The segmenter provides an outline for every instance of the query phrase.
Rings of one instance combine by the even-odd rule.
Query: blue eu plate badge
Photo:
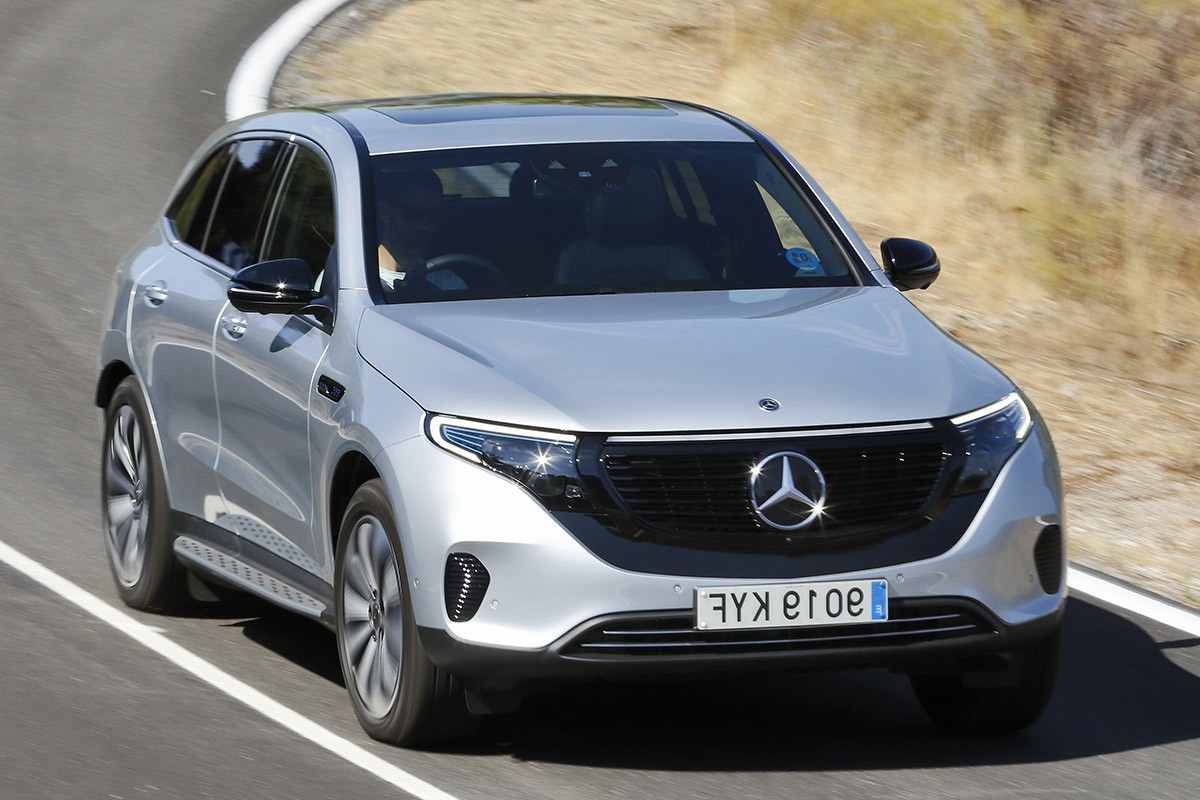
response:
[[[871,608],[872,620],[886,620],[888,617],[887,598],[887,582],[884,580],[874,580],[871,586]]]

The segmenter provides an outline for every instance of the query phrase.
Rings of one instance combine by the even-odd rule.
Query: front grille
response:
[[[602,456],[612,490],[642,527],[678,536],[718,537],[750,535],[778,539],[788,535],[765,524],[753,510],[749,484],[751,467],[773,452],[794,451],[808,456],[824,474],[828,491],[823,517],[802,531],[804,538],[899,525],[918,516],[932,502],[942,474],[947,449],[938,430],[932,428],[899,434],[861,435],[837,438],[659,445],[642,443],[609,445]]]
[[[781,629],[704,631],[694,629],[694,616],[689,613],[637,616],[607,620],[590,628],[571,642],[563,651],[564,655],[593,658],[616,658],[684,657],[692,655],[738,655],[768,653],[799,653],[860,648],[886,648],[994,633],[996,628],[964,603],[908,604],[893,600],[889,620],[878,623]]]

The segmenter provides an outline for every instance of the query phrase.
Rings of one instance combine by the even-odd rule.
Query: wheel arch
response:
[[[116,360],[107,364],[103,369],[97,381],[94,400],[96,406],[103,409],[108,407],[117,386],[126,378],[134,374],[129,365],[122,361]]]
[[[367,481],[381,477],[378,470],[366,454],[358,450],[351,450],[341,456],[334,470],[330,485],[327,522],[329,526],[331,552],[336,553],[342,520],[354,492]]]

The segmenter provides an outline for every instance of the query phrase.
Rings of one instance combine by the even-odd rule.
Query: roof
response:
[[[666,100],[580,95],[515,95],[477,94],[473,95],[438,95],[361,101],[326,105],[317,110],[336,115],[358,129],[372,154],[504,145],[594,141],[751,141],[750,136],[726,118],[702,107]]]

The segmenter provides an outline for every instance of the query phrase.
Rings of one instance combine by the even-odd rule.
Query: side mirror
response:
[[[882,241],[881,248],[884,270],[893,283],[901,292],[913,289],[927,289],[936,279],[940,273],[940,264],[935,251],[931,246],[921,241],[904,238],[889,238]]]
[[[245,267],[234,274],[228,284],[227,296],[233,306],[242,311],[266,314],[275,313],[291,314],[308,307],[317,295],[314,289],[312,276],[306,261],[295,258],[265,261]]]

